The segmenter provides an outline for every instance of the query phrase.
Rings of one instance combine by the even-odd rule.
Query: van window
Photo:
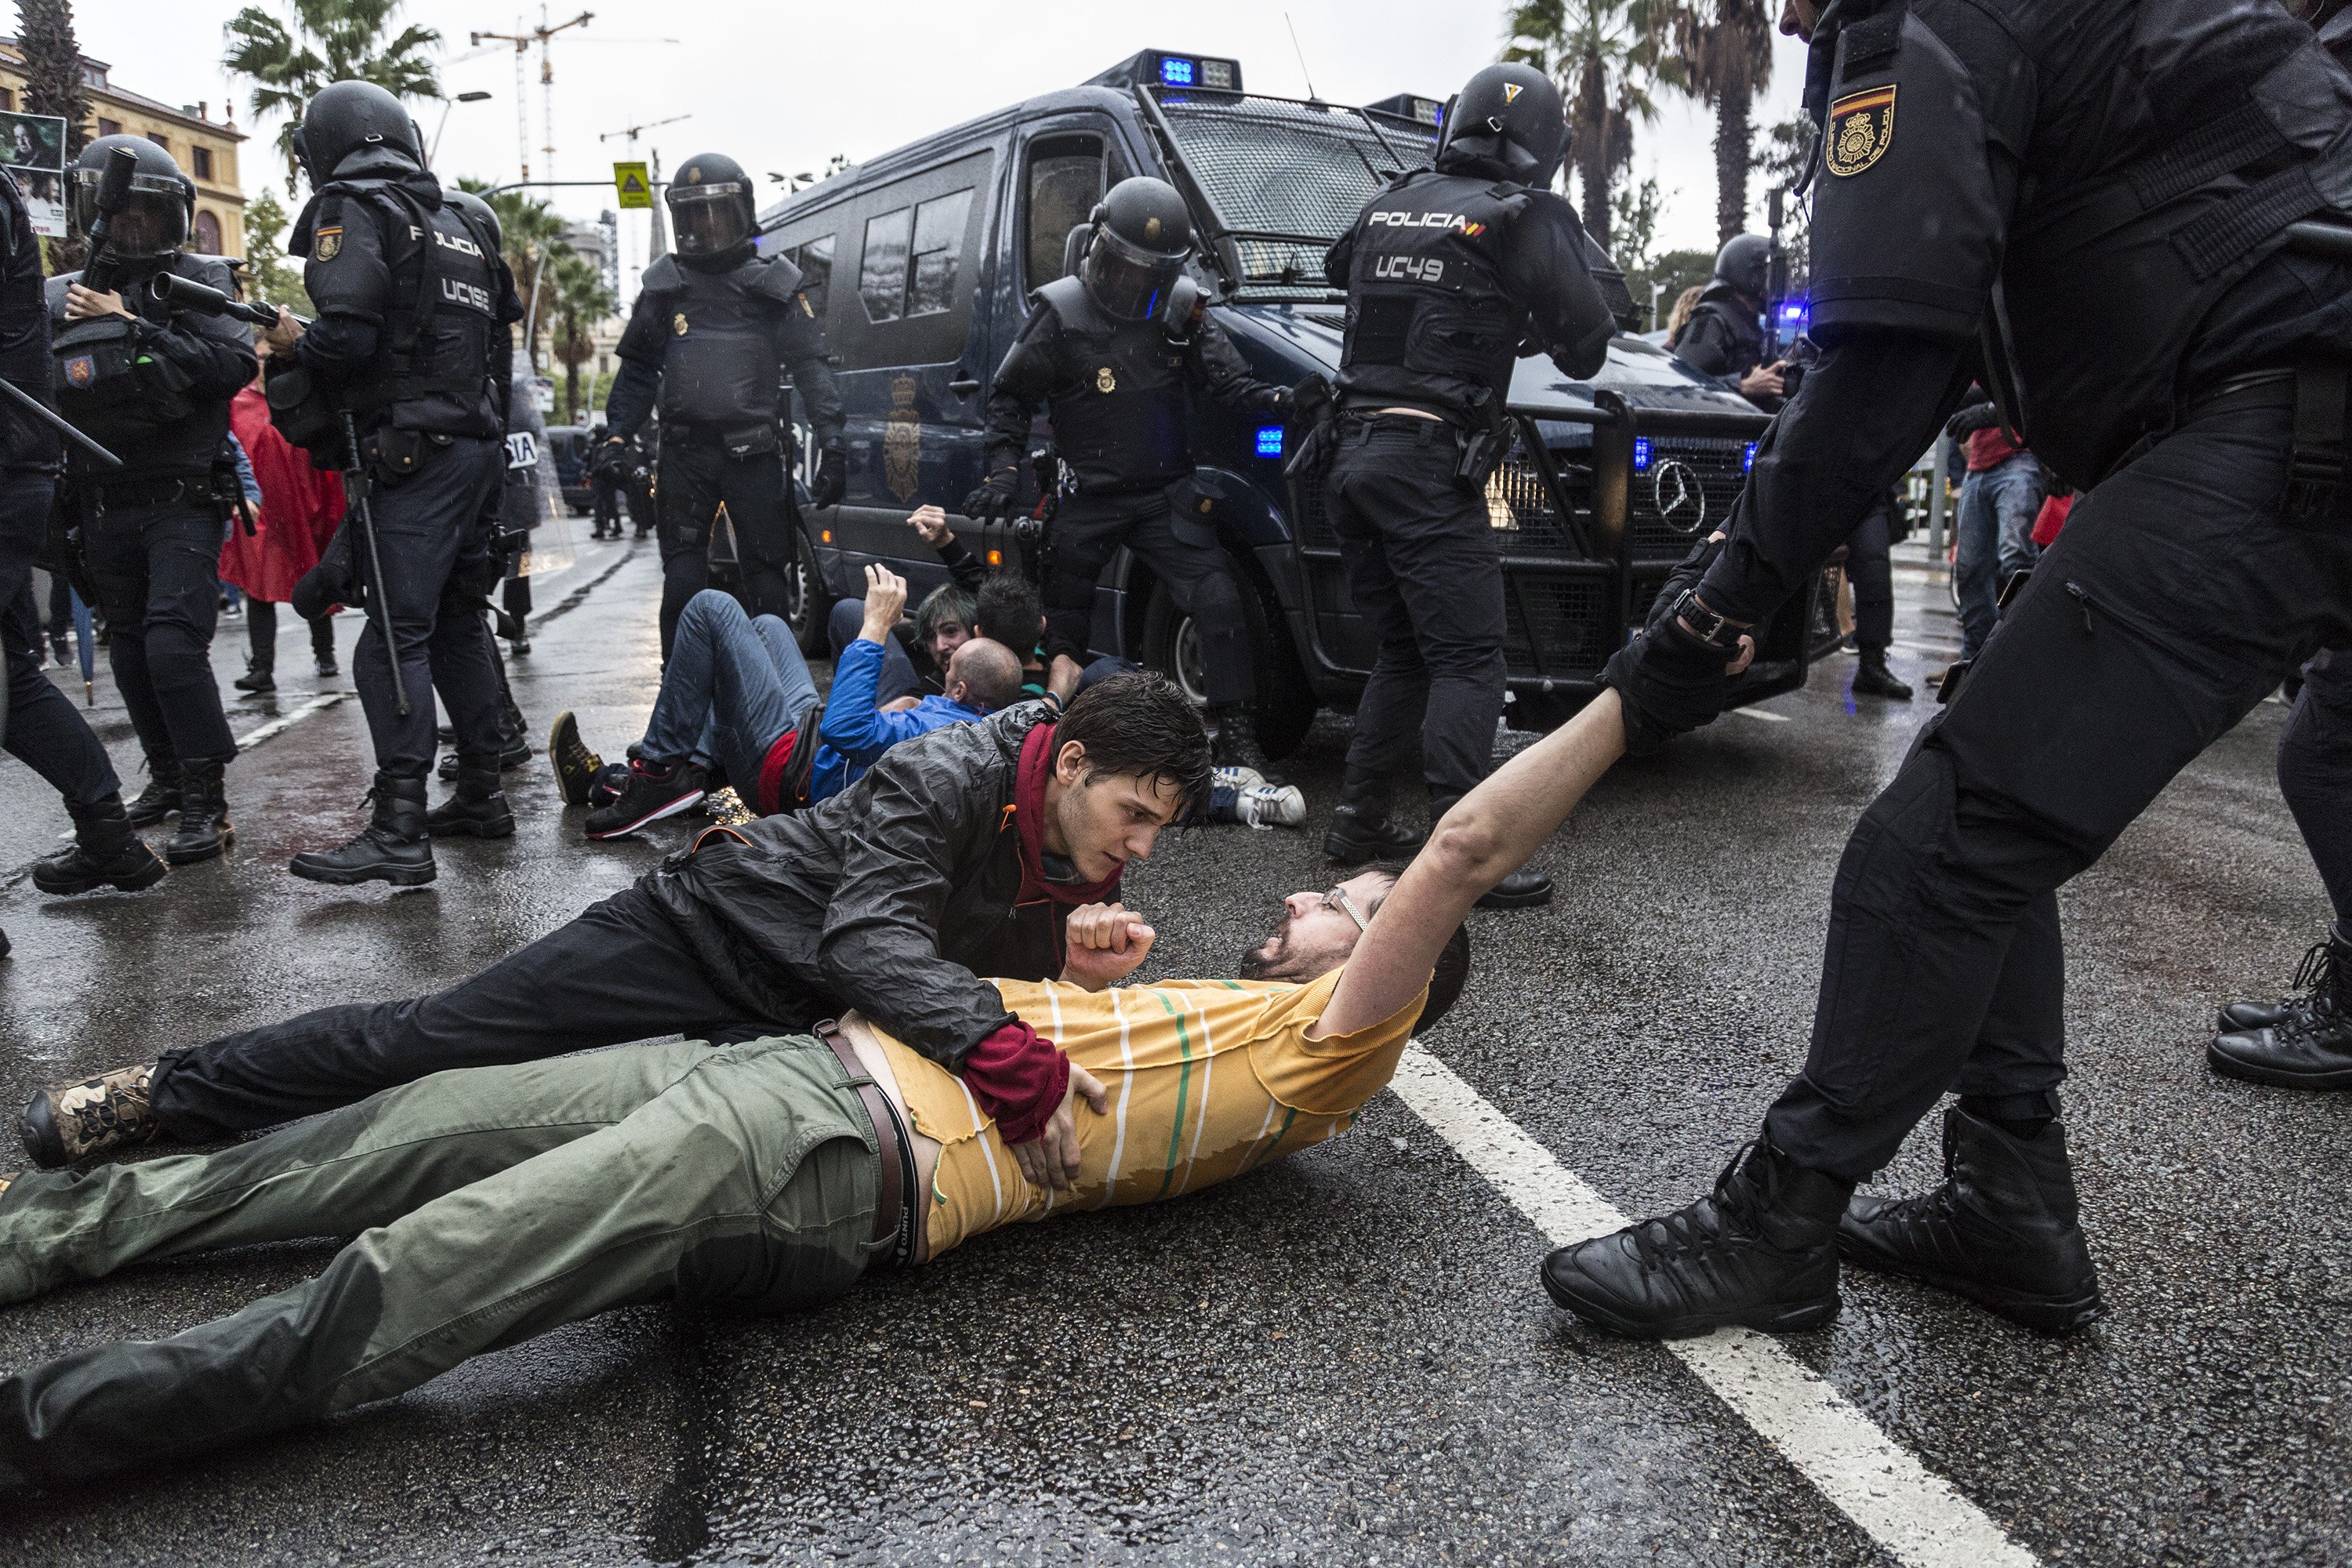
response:
[[[962,353],[970,331],[994,153],[984,151],[895,180],[848,203],[836,233],[858,244],[858,256],[828,255],[826,264],[840,266],[845,285],[854,267],[856,289],[854,304],[845,294],[843,310],[827,319],[828,341],[846,370],[952,362]]]
[[[898,320],[903,312],[908,247],[912,208],[903,207],[872,217],[866,223],[859,289],[868,321],[878,323]]]
[[[871,217],[866,225],[859,288],[869,321],[877,323],[945,312],[952,307],[972,192],[970,187]]]
[[[1032,144],[1024,189],[1026,286],[1033,289],[1063,277],[1065,250],[1069,231],[1087,220],[1106,190],[1103,140],[1094,135],[1063,135],[1040,139]]]
[[[811,310],[818,320],[824,320],[827,307],[835,237],[828,234],[786,248],[782,254],[803,273],[802,291]]]

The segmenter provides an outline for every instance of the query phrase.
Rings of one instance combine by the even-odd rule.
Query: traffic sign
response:
[[[642,162],[616,162],[613,164],[618,207],[646,209],[653,205],[652,190],[647,163]]]

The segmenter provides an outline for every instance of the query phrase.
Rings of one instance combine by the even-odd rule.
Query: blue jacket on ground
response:
[[[891,745],[954,723],[975,721],[986,717],[984,711],[938,695],[928,695],[911,710],[884,712],[877,710],[878,681],[886,651],[883,644],[860,638],[848,643],[837,658],[832,686],[819,726],[821,744],[810,774],[809,797],[812,802],[824,800],[853,784]]]

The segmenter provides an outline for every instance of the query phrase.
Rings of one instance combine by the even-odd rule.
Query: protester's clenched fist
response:
[[[1140,965],[1156,940],[1156,932],[1139,915],[1117,903],[1083,905],[1071,912],[1066,922],[1066,956],[1062,979],[1094,992],[1117,983]]]

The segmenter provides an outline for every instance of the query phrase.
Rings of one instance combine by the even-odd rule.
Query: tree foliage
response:
[[[283,235],[289,221],[287,211],[274,192],[267,187],[248,204],[245,213],[247,270],[256,298],[272,304],[281,305],[302,316],[317,313],[303,287],[301,268],[289,258],[284,247]]]
[[[568,250],[551,260],[547,271],[547,286],[553,304],[541,303],[550,324],[553,357],[565,367],[567,421],[577,424],[581,417],[581,366],[592,359],[595,352],[594,331],[597,325],[617,310],[617,302],[594,263]]]
[[[222,63],[229,76],[254,83],[249,100],[255,119],[285,115],[277,143],[287,163],[289,195],[296,194],[299,173],[293,153],[293,136],[311,96],[336,80],[357,79],[373,82],[404,100],[436,98],[439,93],[438,79],[425,52],[441,41],[436,29],[411,25],[393,35],[394,17],[403,0],[285,0],[293,16],[290,23],[260,5],[248,5],[226,25],[229,47]]]
[[[24,108],[27,113],[65,119],[65,154],[69,163],[86,144],[89,108],[82,73],[82,63],[69,0],[17,0],[20,21],[18,40],[25,72]]]
[[[1664,15],[1669,46],[1660,68],[1662,79],[1698,99],[1716,111],[1717,124],[1714,150],[1717,167],[1718,243],[1744,231],[1748,219],[1747,190],[1753,153],[1751,113],[1755,98],[1769,85],[1773,68],[1771,19],[1762,0],[1679,0]]]
[[[1658,110],[1651,92],[1659,77],[1668,0],[1525,0],[1512,8],[1506,22],[1509,38],[1501,58],[1529,64],[1558,82],[1566,100],[1570,135],[1569,161],[1579,177],[1581,217],[1590,234],[1606,248],[1612,242],[1611,198],[1615,181],[1631,165],[1634,123],[1654,121]]]
[[[1816,130],[1810,118],[1801,111],[1769,127],[1754,156],[1754,167],[1769,187],[1792,187],[1802,175],[1810,158]],[[1789,263],[1792,289],[1801,289],[1809,272],[1809,204],[1791,195],[1784,202],[1782,243]]]

